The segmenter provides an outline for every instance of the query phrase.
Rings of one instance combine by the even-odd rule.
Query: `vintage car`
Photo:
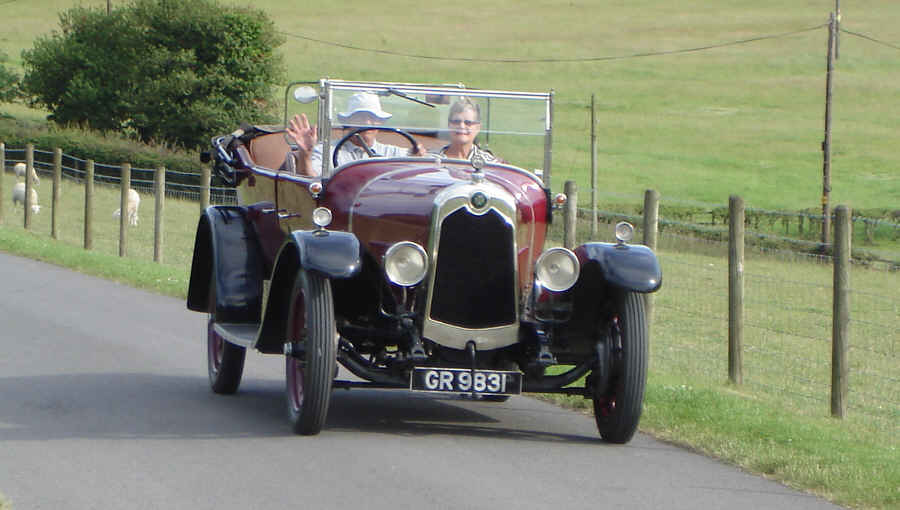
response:
[[[236,188],[239,206],[210,206],[199,218],[187,299],[188,309],[208,314],[208,376],[214,393],[230,394],[238,390],[247,349],[285,356],[287,413],[295,434],[318,434],[326,422],[332,388],[400,388],[412,391],[450,393],[491,403],[525,392],[572,394],[591,398],[601,439],[619,444],[631,440],[641,416],[648,357],[648,334],[643,295],[661,287],[661,273],[655,254],[645,246],[629,244],[634,229],[626,223],[617,224],[614,242],[590,242],[572,249],[545,245],[553,214],[566,197],[550,193],[553,94],[469,89],[462,86],[324,80],[291,84],[286,93],[285,126],[249,126],[213,139],[209,156],[215,175]],[[288,118],[303,112],[315,126],[322,156],[320,174],[310,177],[283,168],[295,139],[285,135]],[[443,154],[453,132],[448,116],[459,100],[479,105],[478,151],[466,160]],[[376,154],[340,164],[338,153],[345,144],[362,142],[359,134],[376,130],[379,142],[405,148],[390,158]],[[348,104],[360,93],[375,95],[388,118],[382,125],[346,123]]]

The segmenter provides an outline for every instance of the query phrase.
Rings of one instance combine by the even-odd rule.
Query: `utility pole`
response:
[[[822,211],[823,219],[821,237],[822,243],[827,245],[830,240],[831,219],[830,208],[831,176],[831,114],[832,92],[832,78],[834,63],[834,50],[836,26],[835,13],[830,14],[827,60],[826,88],[825,127],[825,138],[822,144],[823,156],[823,178]]]
[[[597,148],[596,117],[595,94],[592,93],[591,98],[591,240],[596,239],[598,226],[597,205]]]
[[[839,59],[839,41],[840,25],[841,17],[840,4],[840,0],[835,0],[835,18],[836,22],[835,35],[835,60]]]

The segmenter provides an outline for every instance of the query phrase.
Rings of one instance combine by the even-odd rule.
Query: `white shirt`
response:
[[[341,146],[337,159],[338,166],[369,157],[366,150],[348,141]],[[381,143],[376,140],[374,144],[370,147],[375,153],[375,157],[405,157],[409,155],[411,149]],[[311,156],[311,170],[321,175],[323,143],[318,143],[314,146]],[[292,152],[296,156],[286,158],[285,170],[296,172],[296,162],[295,158],[298,153]],[[331,155],[335,154],[333,145],[331,148]]]

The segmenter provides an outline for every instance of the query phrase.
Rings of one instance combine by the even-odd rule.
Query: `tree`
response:
[[[38,39],[32,49],[22,52],[26,71],[22,81],[22,88],[33,104],[46,107],[51,113],[50,119],[62,124],[77,123],[96,129],[131,132],[144,141],[165,141],[188,147],[204,146],[213,135],[231,129],[240,122],[257,122],[271,119],[276,107],[270,100],[273,86],[283,80],[282,61],[274,52],[284,39],[275,32],[274,24],[263,12],[253,9],[219,5],[213,0],[136,0],[107,14],[106,9],[75,7],[60,14],[60,31]]]
[[[16,99],[19,94],[17,85],[19,80],[18,76],[15,72],[8,70],[4,64],[8,60],[8,56],[0,50],[0,102],[10,102]]]

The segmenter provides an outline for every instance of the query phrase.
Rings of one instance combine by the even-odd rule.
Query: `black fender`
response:
[[[317,273],[327,278],[340,279],[349,278],[359,273],[362,265],[362,252],[360,243],[357,237],[349,232],[318,230],[311,231],[299,230],[291,233],[287,241],[282,247],[276,260],[280,259],[286,250],[295,249],[300,265],[304,270]]]
[[[319,230],[311,231],[299,230],[291,233],[280,249],[276,257],[266,306],[256,345],[257,349],[265,353],[282,353],[292,292],[296,274],[300,269],[319,274],[330,279],[347,279],[356,276],[361,271],[363,258],[360,242],[354,234],[346,232]]]
[[[209,296],[210,282],[214,281],[216,301],[215,306],[216,320],[220,322],[243,323],[258,322],[261,314],[262,292],[262,282],[264,278],[264,264],[259,242],[247,217],[247,208],[235,206],[210,206],[202,213],[197,228],[187,299],[187,308],[193,311],[204,312],[210,310]]]
[[[583,244],[574,250],[582,268],[582,275],[592,273],[584,270],[587,265],[596,264],[606,282],[621,289],[642,293],[654,292],[660,288],[662,281],[661,270],[656,256],[651,249],[643,245],[614,244],[608,243],[593,242]]]

